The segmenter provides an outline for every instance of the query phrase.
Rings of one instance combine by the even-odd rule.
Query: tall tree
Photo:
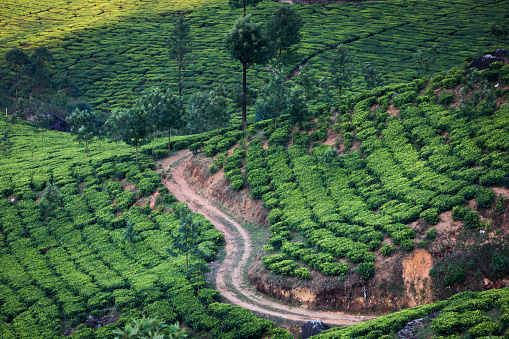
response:
[[[369,64],[367,64],[359,63],[361,70],[361,72],[364,78],[366,86],[369,90],[375,87],[380,86],[383,84],[383,77],[378,70],[373,67]]]
[[[260,99],[256,101],[255,113],[258,120],[264,120],[270,118],[274,119],[275,128],[277,128],[277,118],[282,114],[286,113],[288,102],[289,89],[285,85],[285,76],[283,75],[282,64],[280,64],[278,68],[270,67],[269,83],[267,85],[263,90]]]
[[[182,103],[180,99],[174,95],[166,91],[162,99],[162,103],[163,111],[159,121],[161,128],[166,128],[168,131],[168,151],[171,151],[171,135],[172,129],[179,129],[185,126],[185,122],[183,118],[184,114],[184,109]]]
[[[210,101],[209,96],[209,92],[205,91],[197,92],[192,95],[189,101],[188,105],[187,124],[186,129],[187,133],[191,134],[202,133],[206,130],[209,130],[210,125],[207,118],[207,110],[208,102]]]
[[[417,51],[414,55],[414,59],[416,63],[418,68],[420,68],[425,75],[433,74],[436,61],[437,57],[440,51],[439,45],[433,45],[432,49],[427,50],[419,49]]]
[[[490,30],[493,37],[495,37],[496,43],[496,47],[498,50],[500,40],[502,40],[506,38],[509,34],[509,30],[505,24],[497,24],[496,22],[492,22],[490,25]]]
[[[460,99],[458,106],[460,114],[467,116],[472,118],[474,123],[477,115],[488,115],[494,112],[496,105],[496,97],[489,87],[489,84],[485,75],[477,70],[476,68],[472,68],[467,75],[465,84],[459,90]]]
[[[180,220],[179,225],[178,234],[173,236],[175,237],[173,245],[176,249],[186,252],[186,273],[189,269],[189,252],[194,249],[195,242],[194,239],[197,234],[197,230],[200,225],[201,221],[193,217],[193,214],[185,203],[177,203],[173,205],[175,213]]]
[[[29,59],[27,54],[19,48],[14,48],[7,51],[5,55],[5,59],[13,71],[16,72],[16,82],[20,81],[20,77],[22,69],[28,64]],[[17,97],[17,88],[16,90],[16,99]]]
[[[166,98],[166,93],[157,87],[153,87],[148,90],[142,94],[138,100],[138,105],[145,115],[147,119],[147,123],[157,136],[157,129],[161,124],[162,118],[167,108],[165,104]]]
[[[136,150],[136,164],[138,161],[138,147],[146,142],[148,134],[150,130],[145,115],[139,107],[135,107],[131,109],[122,109],[114,110],[107,122],[107,126],[109,126],[109,130],[120,136],[124,142],[130,145],[135,146]]]
[[[37,111],[30,121],[34,122],[40,129],[41,133],[41,140],[43,144],[44,142],[44,130],[49,128],[52,121],[53,121],[53,117],[48,113],[44,110],[40,110],[42,111]]]
[[[262,24],[254,22],[250,15],[240,18],[235,22],[234,26],[229,32],[226,37],[226,47],[233,58],[241,62],[243,70],[242,91],[242,129],[246,130],[247,121],[246,104],[247,69],[254,64],[263,63],[270,59],[274,51],[271,42],[264,33],[262,28]]]
[[[290,89],[288,100],[289,104],[288,104],[286,113],[290,114],[290,119],[291,123],[296,124],[302,125],[303,123],[311,118],[309,110],[306,103],[306,96],[303,89],[299,86],[295,86]]]
[[[89,143],[93,141],[94,136],[98,134],[98,126],[99,128],[98,120],[93,110],[81,110],[77,108],[72,113],[68,118],[67,121],[71,128],[71,132],[80,143],[85,142],[87,158],[89,154],[88,147]]]
[[[178,87],[179,97],[181,100],[182,94],[182,80],[181,73],[184,66],[186,62],[186,55],[190,52],[192,48],[191,44],[190,29],[189,25],[184,19],[183,15],[181,14],[170,35],[167,41],[169,57],[177,61],[178,69]]]
[[[246,7],[249,6],[255,6],[259,3],[263,1],[264,0],[228,0],[228,2],[229,6],[233,9],[243,8],[244,17],[246,17]]]
[[[339,102],[338,106],[341,105],[341,100],[343,93],[344,89],[348,87],[351,83],[352,71],[351,65],[352,59],[345,45],[341,44],[342,45],[337,46],[335,53],[333,54],[333,58],[330,66],[331,78],[333,85],[337,88],[338,92],[338,98]]]
[[[313,98],[317,91],[317,80],[314,73],[310,68],[309,64],[299,66],[299,72],[298,76],[294,79],[297,84],[303,88],[306,99]]]
[[[267,24],[268,35],[275,45],[275,47],[278,52],[278,58],[281,60],[282,49],[287,49],[300,42],[301,36],[300,30],[302,26],[302,18],[293,8],[288,5],[284,5],[277,8],[272,14]]]
[[[5,157],[7,157],[12,151],[13,142],[11,139],[11,125],[5,125],[5,128],[1,134],[0,132],[0,154],[1,154]]]
[[[124,243],[129,244],[132,253],[133,249],[133,243],[134,243],[139,240],[139,237],[137,232],[134,227],[134,223],[129,219],[127,219],[127,223],[126,227],[122,230],[121,241]]]
[[[229,121],[229,116],[227,110],[228,106],[228,102],[226,96],[226,91],[222,86],[218,86],[213,90],[209,92],[207,107],[207,116],[212,125],[216,126],[217,130],[218,142],[219,140],[219,128],[225,125]]]
[[[28,75],[37,83],[41,86],[49,86],[52,82],[51,77],[49,71],[46,66],[48,62],[53,61],[53,54],[45,47],[39,47],[33,51],[29,58],[28,62],[27,71]]]

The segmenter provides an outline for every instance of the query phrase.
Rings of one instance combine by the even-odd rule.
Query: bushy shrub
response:
[[[356,269],[354,271],[362,278],[366,280],[367,280],[373,276],[374,276],[375,272],[375,264],[373,263],[360,263]]]
[[[438,99],[438,103],[442,105],[446,106],[454,102],[454,94],[452,93],[442,92]]]
[[[231,177],[230,181],[231,183],[231,187],[236,191],[237,191],[243,188],[244,184],[244,178],[241,173],[240,175],[238,175]]]
[[[397,250],[397,246],[388,244],[384,244],[380,250],[381,253],[385,256],[391,256],[393,252],[394,252]]]
[[[394,106],[398,108],[404,105],[405,104],[414,102],[416,97],[416,92],[414,91],[407,91],[405,92],[397,95],[393,98],[392,102]]]
[[[478,213],[475,211],[470,211],[466,212],[463,218],[464,223],[465,227],[472,229],[478,229],[483,227],[483,224],[479,217]]]
[[[277,208],[276,208],[272,210],[271,211],[268,218],[269,222],[273,225],[278,222],[281,221],[282,215],[283,217],[283,212],[281,209]]]
[[[492,205],[495,199],[495,194],[492,189],[481,187],[477,190],[475,198],[478,206],[482,208],[490,208]]]
[[[319,141],[325,141],[327,138],[327,130],[325,129],[321,129],[314,131],[309,135],[310,139],[310,140]]]
[[[268,138],[268,143],[272,145],[284,145],[288,142],[290,135],[288,127],[284,126],[286,127],[281,127],[277,129],[272,133],[271,134],[269,140]]]
[[[463,220],[465,216],[471,209],[467,206],[455,206],[452,210],[452,218],[456,220]]]
[[[421,218],[427,222],[433,225],[436,225],[440,220],[438,209],[435,208],[431,208],[421,212],[420,217]]]
[[[301,131],[296,131],[293,135],[293,143],[297,145],[308,146],[310,141],[310,137],[308,133],[300,132]]]
[[[413,240],[411,239],[408,239],[401,241],[400,245],[403,250],[407,251],[411,251],[415,248],[415,244]]]

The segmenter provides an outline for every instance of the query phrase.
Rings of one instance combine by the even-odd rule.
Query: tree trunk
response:
[[[277,129],[277,119],[279,112],[279,97],[276,97],[276,108],[275,110],[276,114],[274,115],[275,129]]]
[[[178,73],[179,91],[179,99],[181,99],[182,92],[181,77],[181,73],[182,63],[180,55],[179,57]]]
[[[188,272],[188,248],[187,241],[188,243],[187,235],[186,238],[186,272]]]
[[[168,154],[171,150],[171,127],[169,127],[168,134]]]
[[[247,87],[246,83],[247,79],[247,64],[243,62],[243,73],[242,94],[242,130],[246,132],[247,120],[247,115],[246,111],[247,101],[246,97]]]

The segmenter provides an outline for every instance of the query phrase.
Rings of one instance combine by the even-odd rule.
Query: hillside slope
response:
[[[36,47],[45,46],[56,56],[51,66],[55,78],[70,77],[75,80],[85,99],[99,111],[106,111],[116,107],[131,105],[142,91],[152,86],[176,88],[177,67],[167,56],[166,39],[179,13],[183,13],[190,24],[194,48],[183,74],[185,95],[208,88],[219,81],[238,89],[242,67],[230,59],[224,47],[224,37],[241,11],[230,11],[226,1],[215,0],[211,1],[102,1],[78,0],[37,3],[26,1],[6,0],[0,5],[2,30],[0,34],[0,65],[2,69],[1,90],[15,96],[11,81],[16,75],[8,70],[3,59],[6,50],[17,47],[28,51]],[[351,90],[355,92],[365,88],[357,62],[368,63],[381,71],[388,83],[407,81],[422,75],[421,66],[414,61],[413,56],[419,48],[426,50],[436,44],[440,51],[433,71],[448,69],[461,60],[495,48],[495,42],[487,28],[491,21],[506,22],[509,10],[507,1],[493,0],[478,1],[474,4],[469,0],[435,1],[400,1],[362,2],[359,7],[353,3],[323,6],[317,5],[293,5],[303,19],[302,40],[294,56],[288,59],[289,68],[294,69],[307,61],[318,77],[327,75],[332,49],[342,43],[347,45],[355,59],[355,77]],[[263,66],[253,66],[249,71],[249,80],[253,87],[260,89],[268,75]],[[258,19],[265,21],[278,4],[268,1],[248,10]]]
[[[436,76],[430,81],[423,79],[404,85],[388,86],[363,93],[348,101],[333,115],[325,105],[316,119],[298,128],[281,117],[276,130],[273,121],[260,122],[248,128],[248,138],[229,151],[214,138],[194,144],[193,150],[202,147],[202,153],[209,157],[220,151],[214,159],[203,158],[213,172],[223,173],[235,191],[249,186],[248,193],[269,208],[270,236],[262,251],[265,256],[252,263],[249,278],[259,291],[284,300],[334,310],[340,309],[358,312],[395,310],[443,299],[461,291],[506,284],[509,251],[507,247],[509,182],[507,87],[497,88],[498,71],[494,69],[480,72],[491,81],[492,96],[472,107],[473,93],[466,90],[470,77],[457,68]],[[236,140],[225,138],[226,144],[233,145]],[[503,66],[501,73],[507,74],[508,66]]]

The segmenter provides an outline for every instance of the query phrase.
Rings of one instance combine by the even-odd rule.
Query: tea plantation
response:
[[[454,219],[463,221],[465,228],[475,230],[492,226],[467,205],[467,201],[474,199],[479,208],[491,208],[496,200],[501,206],[508,203],[506,198],[496,196],[490,186],[509,186],[509,107],[505,103],[496,111],[495,101],[486,100],[472,111],[445,106],[437,103],[447,95],[458,101],[460,94],[441,87],[454,88],[466,79],[463,71],[454,68],[429,80],[423,79],[406,84],[385,86],[354,96],[341,106],[333,124],[328,105],[316,110],[316,123],[310,123],[297,130],[282,116],[276,130],[272,121],[259,122],[248,129],[248,135],[258,135],[248,143],[242,144],[222,162],[223,156],[218,156],[214,167],[222,166],[233,189],[238,190],[248,185],[253,198],[262,200],[270,210],[269,218],[271,235],[265,249],[272,253],[262,259],[264,267],[279,274],[311,279],[310,269],[341,278],[353,271],[365,280],[375,275],[376,252],[389,257],[398,248],[411,252],[418,244],[415,231],[408,224],[424,219],[431,239],[435,231],[432,227],[440,221],[440,213],[451,210]],[[209,157],[220,150],[210,148],[210,142],[204,142],[203,152]],[[488,78],[497,79],[498,71],[488,69],[480,73]],[[331,136],[335,147],[321,143]],[[501,70],[505,79],[509,71],[507,64]],[[492,94],[507,97],[507,90]],[[261,138],[256,130],[262,128]]]
[[[505,288],[500,290],[492,290],[481,292],[466,292],[458,294],[444,301],[428,305],[412,308],[394,313],[356,325],[347,327],[330,329],[312,338],[323,339],[362,338],[369,339],[374,338],[385,339],[398,338],[397,333],[409,322],[423,317],[422,326],[414,327],[415,338],[507,338],[508,321],[509,313],[508,305],[509,299],[509,290]],[[436,319],[423,318],[438,311]]]
[[[132,104],[143,90],[153,86],[176,88],[177,68],[167,55],[166,40],[179,14],[183,13],[191,26],[193,50],[183,74],[185,96],[210,87],[218,81],[239,89],[241,66],[230,59],[224,45],[224,37],[242,10],[232,11],[224,0],[163,1],[93,1],[89,0],[51,1],[5,0],[0,9],[0,58],[11,48],[18,47],[27,51],[45,45],[55,56],[52,66],[54,78],[72,77],[81,90],[83,97],[99,111],[107,111],[113,108]],[[496,48],[495,40],[489,32],[489,22],[503,22],[508,20],[509,6],[507,1],[483,0],[473,3],[468,0],[417,1],[391,1],[352,3],[322,6],[293,5],[303,20],[302,41],[294,54],[286,58],[289,71],[308,61],[317,78],[328,74],[332,48],[345,43],[355,60],[354,81],[350,89],[354,92],[364,88],[357,63],[370,64],[382,72],[387,83],[408,81],[423,75],[413,57],[418,48],[426,50],[435,45],[441,48],[433,71],[448,69],[462,60]],[[265,21],[278,5],[273,2],[263,2],[256,7],[247,9],[257,19]],[[263,66],[252,66],[248,76],[253,87],[260,89],[268,75]],[[5,61],[0,59],[3,79],[0,85],[4,92],[9,91],[14,72],[9,73]]]
[[[261,320],[243,308],[218,303],[221,297],[218,292],[207,287],[203,274],[208,270],[206,262],[214,259],[218,248],[224,241],[223,236],[201,215],[191,214],[185,205],[178,203],[161,183],[160,175],[155,173],[153,160],[146,155],[152,145],[145,146],[143,154],[135,164],[133,149],[124,144],[107,141],[94,143],[87,158],[84,149],[64,133],[47,131],[42,142],[41,133],[27,124],[0,121],[2,135],[0,171],[0,338],[55,338],[64,333],[73,338],[114,338],[113,330],[143,315],[173,324],[177,320],[193,331],[197,337],[218,338],[261,338],[263,334],[275,338],[287,338],[288,332],[275,328],[273,321]],[[116,322],[101,327],[84,325],[89,316],[112,319]],[[158,193],[153,210],[148,206],[149,196]],[[191,223],[192,232],[182,227]]]

